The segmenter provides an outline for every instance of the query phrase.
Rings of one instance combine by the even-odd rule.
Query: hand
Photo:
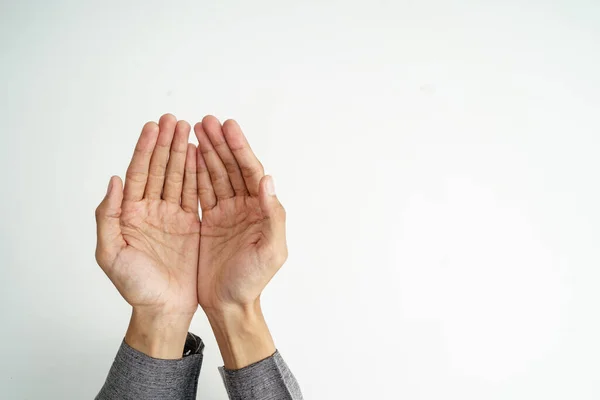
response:
[[[258,299],[265,286],[283,264],[287,257],[285,230],[285,211],[275,195],[272,177],[264,175],[263,167],[250,148],[238,124],[232,120],[226,121],[222,126],[216,118],[207,116],[193,128],[199,141],[198,168],[198,190],[202,213],[202,221],[198,275],[198,297],[200,305],[206,309],[221,308],[233,305],[242,306],[252,304]]]
[[[227,368],[238,368],[271,355],[275,349],[260,309],[260,295],[266,285],[283,264],[287,257],[285,229],[285,211],[275,195],[272,177],[264,175],[263,167],[250,148],[238,124],[232,120],[226,121],[222,126],[215,117],[207,116],[193,128],[199,141],[197,160],[198,192],[202,213],[202,220],[198,274],[198,301],[206,313],[213,328]]]
[[[124,191],[120,177],[111,177],[106,197],[96,210],[97,228],[96,260],[124,298],[133,308],[132,320],[125,339],[129,345],[157,358],[180,358],[191,319],[197,308],[197,272],[200,225],[198,214],[198,205],[196,171],[196,150],[194,145],[188,143],[190,127],[185,121],[177,121],[173,115],[165,114],[158,123],[149,122],[144,126],[127,172]]]

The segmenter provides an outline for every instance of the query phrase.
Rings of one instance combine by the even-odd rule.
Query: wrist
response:
[[[130,323],[125,338],[125,342],[131,347],[151,357],[161,359],[178,359],[182,358],[184,348],[187,335],[193,314],[185,313],[175,313],[158,310],[134,307],[132,313]]]
[[[225,368],[233,370],[239,369],[269,357],[276,351],[275,346],[263,315],[259,300],[251,304],[241,305],[228,305],[215,308],[203,308],[213,329],[223,359]]]

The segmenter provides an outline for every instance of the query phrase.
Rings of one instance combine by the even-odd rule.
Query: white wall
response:
[[[306,399],[600,399],[600,227],[600,157],[600,3],[596,1],[298,1],[123,2],[39,1],[1,2],[0,118],[1,217],[0,244],[0,397],[4,399],[92,399],[102,384],[127,325],[130,310],[94,262],[95,228],[93,213],[111,174],[123,175],[142,124],[168,111],[193,123],[208,113],[238,120],[276,183],[289,215],[290,260],[264,295],[266,314],[278,346],[300,382]],[[201,399],[226,399],[216,367],[222,362],[205,317],[199,312],[191,328],[207,342],[199,390]]]

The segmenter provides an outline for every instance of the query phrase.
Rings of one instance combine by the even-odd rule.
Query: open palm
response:
[[[287,256],[285,233],[285,211],[275,196],[272,178],[264,175],[263,167],[250,148],[238,124],[230,119],[221,126],[216,118],[207,115],[194,129],[199,142],[197,160],[198,193],[202,210],[202,220],[198,274],[198,301],[205,308],[221,307],[228,304],[248,304],[257,299],[265,286],[282,265]]]
[[[185,121],[177,121],[174,116],[166,114],[161,118],[159,124],[149,123],[144,126],[129,167],[124,190],[120,178],[112,177],[106,197],[97,209],[98,231],[97,261],[129,304],[135,307],[164,309],[168,308],[180,313],[192,313],[198,308],[196,287],[200,226],[198,207],[195,146],[188,143],[190,127]]]

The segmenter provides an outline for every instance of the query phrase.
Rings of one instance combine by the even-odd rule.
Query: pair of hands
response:
[[[159,123],[149,122],[143,128],[128,169],[124,187],[120,177],[111,177],[106,196],[96,210],[97,238],[96,260],[124,298],[133,308],[132,318],[125,340],[130,346],[156,358],[180,358],[191,319],[199,304],[205,311],[217,339],[226,368],[239,368],[271,355],[275,349],[260,310],[260,293],[287,258],[285,231],[285,212],[275,195],[272,177],[264,175],[263,167],[252,151],[238,124],[231,119],[222,124],[214,116],[208,116],[193,127],[199,146],[188,143],[191,126],[167,113],[161,117]],[[199,202],[203,220],[199,216]]]

